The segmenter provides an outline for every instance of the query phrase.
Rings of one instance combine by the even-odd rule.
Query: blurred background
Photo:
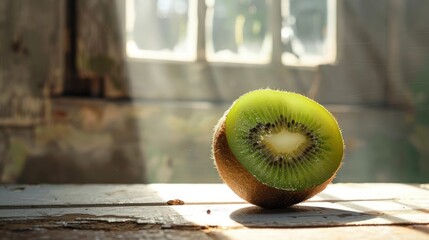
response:
[[[146,0],[0,0],[0,183],[204,183],[221,182],[212,162],[210,146],[213,126],[233,101],[247,91],[267,87],[298,92],[315,99],[325,105],[337,118],[343,131],[346,147],[344,163],[335,182],[429,182],[429,14],[429,0],[419,0]]]

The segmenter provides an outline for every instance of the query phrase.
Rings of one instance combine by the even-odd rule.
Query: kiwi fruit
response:
[[[250,203],[265,208],[282,208],[290,206],[308,199],[320,192],[332,181],[341,164],[343,158],[344,146],[341,131],[336,120],[330,112],[317,102],[297,93],[268,89],[260,89],[245,94],[238,98],[226,112],[215,127],[212,145],[212,151],[216,167],[222,180],[239,196]]]

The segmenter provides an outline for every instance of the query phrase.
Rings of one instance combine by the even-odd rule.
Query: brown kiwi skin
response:
[[[214,132],[212,144],[212,152],[215,162],[216,167],[221,178],[237,195],[248,202],[263,208],[285,208],[309,199],[320,192],[325,189],[328,184],[334,179],[335,173],[327,180],[323,183],[314,187],[301,191],[291,191],[273,188],[260,182],[242,166],[240,162],[234,156],[229,147],[226,136],[226,126],[225,121],[227,112],[220,120],[216,126]]]

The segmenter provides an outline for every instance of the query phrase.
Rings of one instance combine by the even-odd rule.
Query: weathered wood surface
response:
[[[288,209],[278,210],[265,210],[247,203],[240,199],[227,187],[221,184],[151,184],[147,185],[5,185],[0,187],[0,231],[52,229],[56,231],[60,229],[133,231],[148,230],[161,232],[166,229],[188,231],[186,236],[196,238],[203,230],[208,234],[203,236],[218,239],[261,239],[269,236],[275,239],[286,236],[314,239],[320,234],[320,238],[342,239],[345,235],[350,239],[359,239],[368,234],[371,239],[382,239],[391,234],[398,239],[422,239],[429,238],[429,185],[425,184],[406,185],[402,184],[331,184],[325,191],[308,201]],[[168,205],[167,201],[177,199],[183,200],[184,205]]]
[[[0,208],[17,207],[21,206],[32,207],[58,205],[63,206],[98,205],[96,206],[109,205],[161,205],[170,199],[181,199],[187,203],[246,203],[232,192],[226,185],[220,184],[134,184],[128,185],[110,184],[91,184],[79,185],[65,184],[63,185],[0,185]],[[388,184],[383,183],[361,184],[343,184],[339,183],[329,185],[324,191],[306,202],[329,202],[389,200],[429,200],[429,184],[396,184],[392,183]]]
[[[273,239],[290,239],[317,240],[321,239],[338,240],[381,240],[400,240],[409,239],[418,240],[429,239],[429,225],[424,226],[415,226],[411,227],[395,226],[383,226],[353,227],[331,228],[309,228],[287,229],[238,229],[219,231],[215,231],[208,234],[215,239],[230,240],[246,239],[247,240]]]
[[[187,203],[246,203],[232,192],[226,185],[220,184],[134,184],[128,185],[110,184],[91,184],[79,185],[65,184],[63,185],[0,185],[0,208],[5,208],[13,206],[19,207],[20,206],[32,207],[58,205],[64,206],[95,205],[99,206],[104,205],[161,205],[170,199],[181,199]],[[329,185],[324,191],[306,202],[317,202],[321,201],[330,202],[352,201],[397,200],[429,200],[429,184],[396,184],[392,183],[388,184],[384,183],[360,184],[343,184],[339,183]]]
[[[120,239],[153,240],[165,239],[170,240],[187,240],[191,239],[202,240],[209,240],[214,238],[209,236],[205,232],[193,230],[179,230],[165,229],[161,230],[157,229],[141,230],[110,231],[96,230],[90,230],[86,229],[82,230],[70,229],[63,229],[59,230],[55,229],[53,230],[25,231],[4,231],[0,230],[0,239],[15,239],[19,240],[26,239],[70,239],[81,240],[92,239],[90,240],[99,239]]]
[[[164,229],[149,229],[113,231],[94,230],[84,229],[61,229],[30,231],[4,231],[0,230],[0,239],[77,239],[81,240],[90,239],[138,239],[142,240],[153,239],[157,239],[186,240],[190,239],[207,240],[212,239],[231,240],[246,239],[244,240],[279,239],[298,239],[313,240],[318,239],[341,240],[347,239],[350,240],[377,240],[381,239],[396,240],[405,240],[403,239],[417,240],[428,239],[429,226],[413,226],[409,227],[397,226],[378,226],[376,227],[353,227],[331,228],[313,228],[283,229],[246,229],[248,228],[227,230],[215,229],[210,231],[188,230]]]
[[[45,0],[38,1],[22,0],[2,0],[0,6],[0,125],[17,127],[30,126],[48,121],[48,114],[50,106],[49,94],[60,92],[62,87],[63,70],[64,24],[62,16],[65,1]]]
[[[118,98],[123,97],[127,94],[129,85],[126,74],[124,54],[123,34],[121,25],[123,21],[117,16],[120,11],[117,7],[117,2],[110,0],[78,0],[76,21],[77,27],[77,40],[76,65],[80,81],[87,82],[82,84],[89,89],[82,89],[75,83],[76,79],[73,78],[68,90],[75,92],[83,91],[84,94],[87,90],[89,96],[104,96],[110,98]]]

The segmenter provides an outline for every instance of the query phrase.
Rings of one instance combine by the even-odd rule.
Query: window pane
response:
[[[265,0],[242,0],[238,1],[222,0],[215,0],[213,1],[207,1],[208,8],[207,11],[207,31],[206,33],[207,57],[209,61],[234,62],[265,63],[269,61],[271,53],[271,36],[269,33],[267,3]]]
[[[196,53],[196,1],[192,0],[128,0],[126,13],[127,29],[127,52],[128,56],[138,58],[153,58],[177,60],[194,60]]]
[[[335,61],[336,51],[336,0],[322,0],[318,1],[310,0],[282,0],[282,14],[283,18],[281,35],[284,48],[283,59],[284,64],[291,65],[315,66],[317,65],[331,63]]]

